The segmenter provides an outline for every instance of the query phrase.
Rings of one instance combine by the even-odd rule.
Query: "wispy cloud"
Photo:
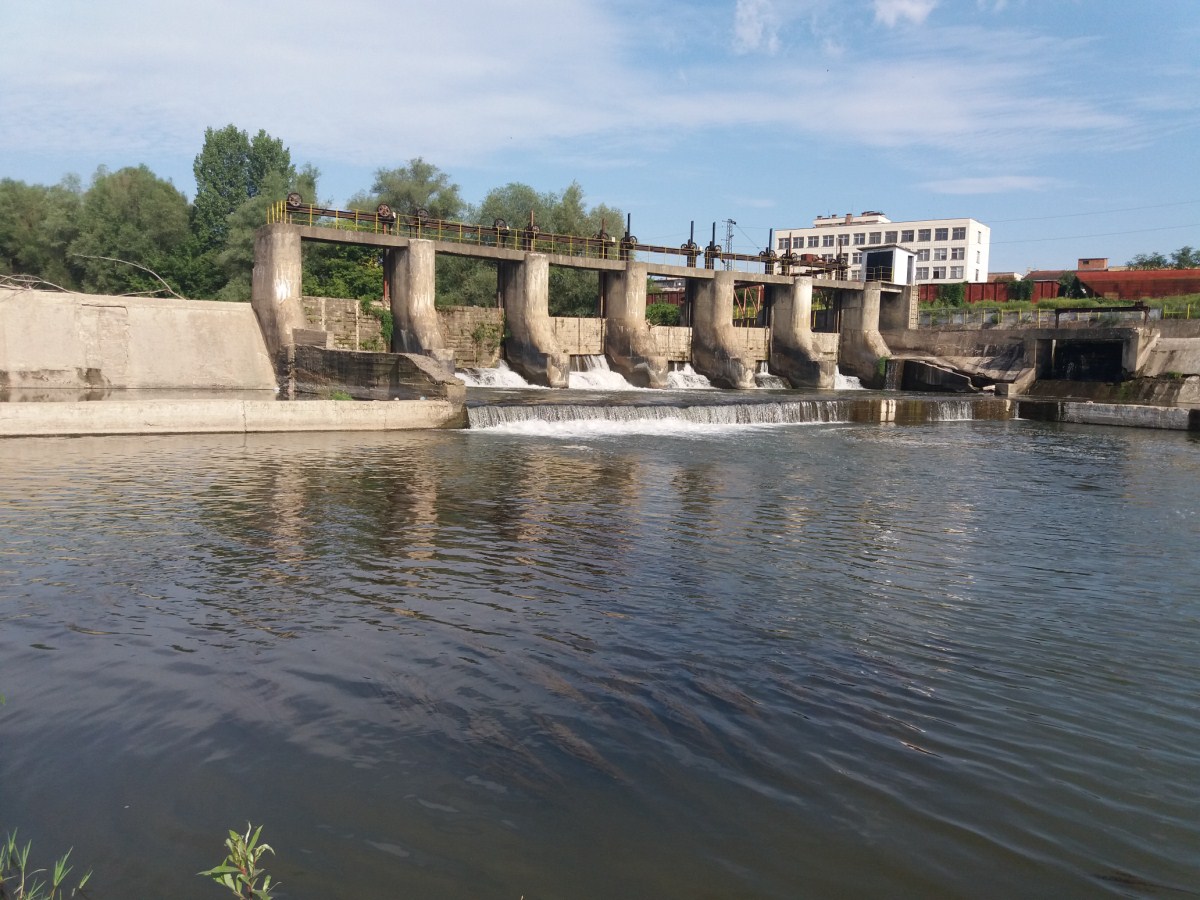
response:
[[[890,28],[904,21],[916,25],[921,25],[937,5],[937,0],[873,0],[875,20]]]
[[[781,17],[777,4],[772,0],[737,0],[734,19],[734,51],[741,54],[756,52],[776,53],[779,48],[779,29]]]
[[[955,195],[979,195],[1044,191],[1061,186],[1056,179],[1036,176],[1020,175],[989,175],[977,177],[967,177],[925,182],[921,187],[936,193]]]

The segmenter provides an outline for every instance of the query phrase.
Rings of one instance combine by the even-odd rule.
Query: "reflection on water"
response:
[[[1195,888],[1200,805],[1198,532],[1200,455],[1185,435],[981,421],[902,428],[829,424],[636,432],[565,424],[534,436],[499,431],[384,435],[207,436],[0,441],[0,633],[1,816],[47,850],[74,845],[104,896],[211,897],[212,887],[189,874],[216,863],[224,830],[255,820],[280,854],[271,866],[291,897],[793,897],[1126,896]]]

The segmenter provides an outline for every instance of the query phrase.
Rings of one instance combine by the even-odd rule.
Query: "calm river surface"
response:
[[[221,890],[192,874],[219,862],[226,830],[263,822],[283,896],[298,898],[713,898],[1190,896],[1200,889],[1200,442],[1186,434],[995,421],[906,426],[812,424],[769,427],[597,422],[436,433],[4,440],[0,444],[0,818],[45,857],[74,845],[73,859],[94,868],[95,897],[218,898]]]

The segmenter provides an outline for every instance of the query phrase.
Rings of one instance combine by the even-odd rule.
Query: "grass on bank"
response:
[[[1164,318],[1200,318],[1200,292],[1169,297],[1143,299],[1138,301],[1106,299],[1101,297],[1073,298],[1066,297],[1048,298],[1035,302],[1027,300],[1015,300],[1000,302],[958,303],[941,299],[919,305],[920,310],[971,309],[997,309],[1003,311],[1023,312],[1045,310],[1114,307],[1127,307],[1139,302],[1147,307],[1162,310]]]

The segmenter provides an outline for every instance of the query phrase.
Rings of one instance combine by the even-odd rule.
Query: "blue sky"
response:
[[[703,244],[714,221],[735,220],[734,249],[752,253],[766,245],[770,228],[808,226],[814,216],[881,209],[894,220],[970,215],[991,226],[993,271],[1072,267],[1078,257],[1106,256],[1116,265],[1136,254],[1200,243],[1200,0],[790,0],[606,0],[457,0],[435,3],[406,0],[206,0],[205,4],[144,0],[3,0],[0,15],[0,176],[48,185],[73,172],[87,182],[97,168],[145,164],[191,197],[195,188],[191,167],[207,126],[264,129],[321,172],[319,200],[339,205],[371,184],[373,172],[422,156],[448,173],[469,202],[510,181],[556,192],[577,179],[591,203],[608,203],[632,214],[635,234],[644,242],[682,243],[692,220]]]

